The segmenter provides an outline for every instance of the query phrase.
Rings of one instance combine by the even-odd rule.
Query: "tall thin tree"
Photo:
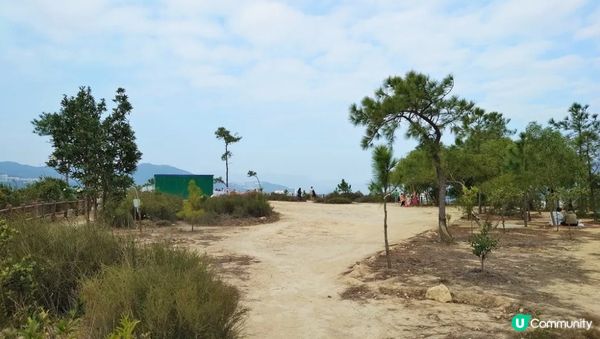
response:
[[[228,189],[229,187],[229,160],[233,154],[229,150],[229,145],[240,141],[243,138],[235,134],[232,135],[230,131],[223,127],[219,127],[215,132],[216,138],[224,141],[225,147],[225,151],[220,158],[226,163],[226,173],[225,184]]]
[[[574,142],[578,155],[584,163],[586,168],[586,179],[589,191],[589,205],[592,210],[594,216],[594,220],[598,220],[598,212],[596,206],[596,187],[594,168],[594,163],[600,154],[600,121],[597,114],[590,114],[588,111],[589,106],[577,103],[573,103],[569,110],[569,115],[560,121],[550,120],[551,125],[567,132],[570,139]]]
[[[257,181],[259,190],[262,192],[262,186],[260,181],[256,172],[252,170],[249,170],[247,174],[248,177],[254,177]]]
[[[350,108],[350,120],[354,125],[367,127],[362,142],[362,147],[366,149],[373,145],[374,140],[384,137],[391,143],[395,140],[395,133],[403,121],[407,124],[407,136],[417,139],[422,147],[427,150],[435,168],[438,185],[438,202],[439,206],[438,225],[440,240],[445,241],[452,241],[446,219],[446,204],[447,176],[442,163],[442,135],[447,128],[457,128],[463,120],[465,115],[471,112],[474,108],[474,103],[449,94],[454,86],[454,78],[450,75],[440,81],[436,81],[423,74],[412,71],[407,73],[404,77],[394,76],[385,80],[383,86],[376,90],[373,97],[365,97],[359,105],[353,104]]]
[[[380,145],[374,148],[372,158],[373,179],[369,186],[370,192],[375,192],[382,197],[384,210],[384,237],[387,267],[391,269],[391,260],[389,252],[388,227],[387,199],[391,191],[391,174],[397,163],[397,160],[392,157],[393,153],[391,147]]]

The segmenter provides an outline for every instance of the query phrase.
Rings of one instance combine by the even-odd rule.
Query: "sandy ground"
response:
[[[282,215],[277,223],[242,227],[204,227],[193,233],[182,231],[172,239],[199,252],[215,256],[224,264],[224,278],[242,290],[243,303],[249,310],[244,329],[244,335],[250,338],[373,338],[414,337],[419,326],[410,309],[384,300],[364,303],[341,299],[340,295],[349,285],[342,273],[357,262],[383,249],[382,205],[373,204],[333,205],[287,202],[272,202],[274,209]],[[437,226],[437,208],[404,208],[397,206],[389,206],[389,235],[391,243],[407,238]]]
[[[469,338],[512,337],[514,333],[510,326],[510,318],[520,307],[563,315],[571,314],[599,314],[600,297],[596,287],[600,279],[599,245],[600,230],[597,226],[574,233],[579,240],[562,242],[559,249],[546,249],[543,245],[531,254],[518,248],[507,248],[523,256],[535,255],[545,259],[535,261],[549,276],[532,285],[532,291],[545,292],[557,299],[562,308],[549,309],[535,304],[536,300],[507,299],[503,292],[492,288],[484,281],[474,280],[473,290],[454,290],[456,302],[444,303],[411,297],[403,293],[381,293],[383,288],[389,291],[400,291],[402,273],[410,276],[404,285],[417,278],[415,285],[433,286],[441,282],[440,277],[398,271],[397,277],[378,279],[365,263],[384,260],[380,257],[383,246],[383,206],[376,204],[329,205],[306,202],[271,202],[281,218],[277,222],[252,226],[198,227],[193,233],[188,225],[147,229],[141,237],[149,241],[169,240],[177,245],[210,255],[223,278],[240,289],[244,306],[249,308],[242,335],[249,338]],[[437,227],[437,208],[405,208],[391,204],[389,208],[389,236],[391,245],[401,242],[400,248],[416,235]],[[458,256],[468,255],[469,249],[465,248],[460,253],[448,254],[447,263],[460,271],[469,272],[478,265],[476,257],[459,264]],[[565,279],[550,273],[565,260],[557,260],[568,255],[568,262],[575,262],[578,266],[571,269],[579,275]],[[340,296],[355,288],[368,290],[370,296],[349,299]],[[459,214],[456,209],[449,209],[453,220],[457,222]],[[490,264],[493,270],[494,265],[517,264],[499,260]],[[523,226],[509,223],[507,228],[518,228]],[[401,257],[410,261],[410,252]],[[551,237],[560,236],[551,230]]]

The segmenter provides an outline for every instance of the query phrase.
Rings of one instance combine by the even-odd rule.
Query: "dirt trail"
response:
[[[209,242],[196,242],[190,246],[198,251],[218,256],[250,256],[259,261],[246,267],[245,278],[236,278],[236,274],[229,274],[227,278],[242,290],[244,304],[250,309],[245,325],[245,334],[251,338],[377,338],[409,336],[411,312],[402,306],[383,301],[364,304],[341,299],[339,295],[348,285],[340,275],[356,262],[383,249],[382,206],[374,204],[332,205],[305,203],[273,202],[274,207],[282,216],[277,223],[231,229],[221,228],[212,231],[220,240]],[[407,238],[436,226],[437,208],[404,208],[393,205],[389,210],[389,234],[391,243]]]

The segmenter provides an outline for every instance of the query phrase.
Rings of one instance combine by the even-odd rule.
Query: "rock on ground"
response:
[[[425,296],[428,300],[429,299],[441,302],[450,302],[452,301],[452,297],[449,290],[444,284],[440,284],[440,285],[435,286],[428,289]]]

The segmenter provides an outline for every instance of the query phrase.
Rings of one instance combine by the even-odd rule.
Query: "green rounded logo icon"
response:
[[[520,332],[525,331],[529,325],[532,316],[528,314],[516,314],[512,319],[512,326],[515,331]]]

